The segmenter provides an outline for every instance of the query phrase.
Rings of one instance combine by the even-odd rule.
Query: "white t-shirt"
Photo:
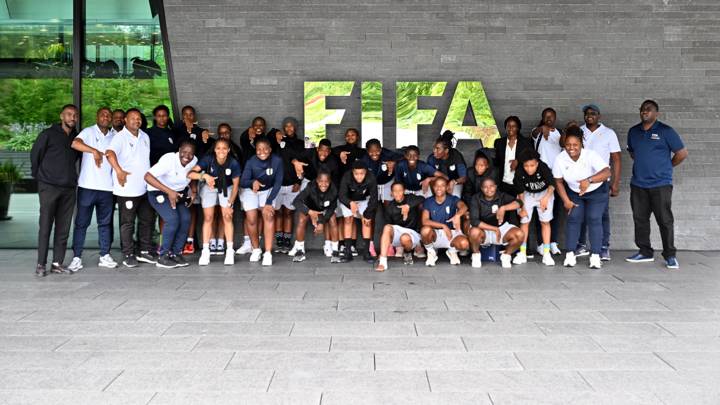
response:
[[[197,158],[193,157],[192,161],[187,166],[182,166],[180,161],[179,152],[170,152],[162,156],[155,165],[152,166],[148,172],[158,179],[165,186],[175,191],[183,191],[191,181],[186,176],[197,163]],[[160,191],[148,183],[148,191]]]
[[[582,128],[584,135],[584,148],[595,151],[609,166],[610,163],[610,157],[611,153],[621,152],[617,136],[614,130],[605,126],[601,123],[594,132],[590,131],[584,124]]]
[[[511,148],[510,145],[509,140],[506,141],[506,146],[504,166],[504,170],[502,182],[509,184],[513,184],[515,172],[511,168],[510,160],[515,160],[516,156],[516,152],[518,141],[516,138],[514,147]]]
[[[86,189],[104,191],[113,191],[113,179],[112,168],[104,155],[101,166],[98,168],[96,164],[92,153],[83,153],[81,158],[80,173],[78,179],[78,186]],[[109,146],[116,133],[112,128],[108,130],[108,134],[103,134],[97,125],[93,125],[84,129],[78,134],[77,138],[82,140],[85,144],[98,150],[103,154]]]
[[[548,133],[548,139],[545,139],[541,132],[538,137],[532,140],[541,160],[552,170],[556,157],[563,151],[560,145],[561,133],[556,129]]]
[[[578,194],[580,191],[579,183],[609,166],[597,153],[591,150],[583,148],[577,161],[572,160],[566,151],[562,151],[557,157],[554,163],[552,171],[553,175],[556,179],[563,178],[570,188]],[[591,183],[585,193],[593,191],[601,186],[601,183]]]
[[[130,173],[124,186],[120,185],[114,172],[113,173],[113,193],[118,196],[127,197],[136,197],[141,196],[147,192],[147,185],[144,179],[144,175],[150,168],[150,143],[148,135],[139,129],[137,138],[129,132],[125,127],[120,132],[116,134],[107,149],[114,151],[117,157],[118,163],[124,171]]]

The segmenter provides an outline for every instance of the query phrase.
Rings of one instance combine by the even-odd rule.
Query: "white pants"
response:
[[[400,247],[402,246],[400,238],[403,234],[407,234],[411,237],[412,241],[412,247],[415,248],[420,242],[420,234],[415,230],[397,225],[392,225],[393,233],[392,246],[396,247]]]
[[[504,222],[499,228],[500,232],[499,239],[495,232],[491,231],[484,230],[485,238],[481,246],[497,245],[501,244],[504,245],[507,243],[503,241],[508,231],[512,229],[517,228],[516,226],[509,223],[510,222]]]
[[[363,200],[359,201],[356,201],[358,208],[356,218],[361,218],[367,208],[368,204],[368,200]],[[342,217],[351,217],[353,216],[352,212],[350,208],[341,203],[338,205],[341,209]]]
[[[241,191],[241,199],[243,210],[247,211],[256,209],[264,207],[266,205],[266,201],[272,189],[268,189],[263,191],[253,192],[252,189],[246,188]]]
[[[222,192],[221,192],[215,188],[211,188],[205,184],[201,185],[199,194],[202,208],[208,208],[216,206],[227,207],[232,190],[232,186],[227,187],[227,196],[224,196]]]
[[[463,235],[462,231],[456,230],[451,230],[451,237],[452,238],[448,239],[446,233],[441,229],[435,229],[436,237],[435,241],[432,246],[437,249],[450,248],[453,240],[457,237]]]
[[[279,210],[283,206],[290,210],[294,210],[293,202],[296,197],[299,194],[300,190],[299,188],[298,191],[294,192],[292,190],[294,186],[292,184],[287,186],[282,186],[277,196],[273,202],[273,206],[275,210]]]
[[[524,203],[523,207],[527,213],[529,215],[521,218],[521,223],[528,223],[532,221],[534,208],[537,208],[539,218],[541,222],[548,222],[553,219],[554,193],[550,195],[547,207],[545,211],[540,210],[540,199],[546,194],[546,191],[536,193],[524,192]]]

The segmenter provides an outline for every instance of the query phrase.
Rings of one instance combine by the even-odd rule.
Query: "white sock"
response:
[[[250,237],[247,235],[245,235],[244,238],[244,243],[250,243]]]
[[[387,262],[387,257],[380,257],[379,260],[379,264],[386,268],[388,267]]]
[[[425,249],[429,251],[432,250],[434,250],[434,245],[432,244],[428,244],[424,245]]]
[[[449,253],[450,252],[456,253],[457,251],[457,249],[455,247],[451,246],[447,249]]]
[[[189,237],[185,240],[190,243],[194,242],[194,238],[190,237]]]
[[[227,245],[227,252],[233,252],[233,242],[228,242]]]
[[[333,251],[338,251],[339,247],[339,242],[335,241],[330,241],[331,246]]]
[[[304,251],[304,241],[297,241],[296,239],[295,244],[295,248]]]
[[[217,246],[220,247],[224,246],[225,244],[225,240],[223,239],[218,239],[217,242]]]
[[[203,243],[203,250],[209,250],[209,248],[210,244],[208,243]]]
[[[211,238],[209,242],[209,246],[216,247],[217,245],[217,240],[213,238]]]

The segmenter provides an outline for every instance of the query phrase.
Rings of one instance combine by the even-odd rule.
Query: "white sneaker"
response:
[[[589,267],[592,269],[601,269],[602,265],[601,259],[599,254],[591,254],[589,261]]]
[[[79,257],[73,257],[73,258],[70,264],[67,268],[69,271],[73,273],[78,271],[83,268],[82,259]]]
[[[552,242],[550,245],[550,251],[552,255],[560,255],[561,253],[561,251],[557,243],[556,242]]]
[[[566,267],[573,267],[576,265],[577,261],[574,252],[566,252],[566,256],[563,265]]]
[[[113,268],[117,268],[118,264],[109,253],[105,255],[100,257],[98,265],[100,267]]]
[[[298,250],[297,246],[298,245],[294,244],[290,251],[288,251],[287,255],[293,257],[294,257]]]
[[[512,266],[511,261],[512,263],[512,256],[508,254],[503,253],[502,255],[501,253],[500,259],[502,268],[511,268]]]
[[[449,259],[451,265],[459,265],[461,262],[458,256],[458,252],[455,250],[447,249],[446,251],[446,255]]]
[[[538,244],[538,246],[536,248],[536,252],[540,255],[542,256],[544,253],[544,251],[543,244]]]
[[[527,258],[526,253],[520,252],[518,252],[512,261],[512,263],[518,265],[527,263]]]
[[[542,261],[542,263],[547,266],[554,266],[555,264],[555,262],[550,253],[551,252],[547,252],[549,253],[543,254]]]
[[[234,252],[229,250],[227,252],[226,250],[225,256],[224,265],[234,265],[235,261],[234,256]]]
[[[474,268],[481,268],[482,266],[482,262],[481,253],[473,253],[471,259],[471,266]]]
[[[253,251],[252,246],[249,240],[246,240],[241,247],[237,249],[236,254],[244,255],[245,254],[249,254]]]
[[[432,248],[428,249],[427,248],[427,253],[426,266],[435,266],[438,259],[437,252]]]
[[[262,266],[271,266],[272,264],[272,255],[269,251],[262,254]]]
[[[416,258],[422,259],[427,257],[423,247],[419,245],[418,245],[414,251],[414,254]]]
[[[326,241],[323,247],[323,250],[325,257],[332,257],[332,252],[333,252],[331,243],[328,241]],[[288,255],[290,255],[289,252]]]
[[[404,248],[402,247],[396,247],[394,257],[398,258],[402,258],[404,253]]]
[[[209,265],[210,261],[210,257],[211,253],[209,249],[202,249],[198,264],[201,266]]]
[[[260,261],[262,254],[262,250],[258,248],[259,249],[252,249],[251,254],[249,260],[251,262],[256,262]]]

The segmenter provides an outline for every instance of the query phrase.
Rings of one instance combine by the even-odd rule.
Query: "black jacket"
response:
[[[469,206],[473,196],[476,194],[481,192],[481,186],[483,181],[487,178],[491,178],[498,182],[497,172],[493,166],[489,166],[483,175],[478,175],[476,172],[474,167],[468,168],[468,174],[466,182],[463,185],[462,200]]]
[[[297,195],[293,202],[294,207],[300,212],[306,214],[311,210],[323,213],[318,218],[318,223],[327,223],[335,212],[337,205],[338,192],[336,186],[332,182],[326,192],[322,193],[314,180],[303,190]]]
[[[31,171],[32,175],[37,181],[52,185],[63,187],[76,187],[78,178],[77,161],[81,154],[70,147],[77,134],[76,130],[72,129],[71,133],[67,135],[60,124],[55,124],[40,133],[33,145],[30,153],[31,163]]]
[[[358,183],[354,180],[352,171],[348,170],[342,177],[338,193],[340,202],[350,208],[350,201],[356,202],[368,199],[368,204],[363,216],[367,219],[374,219],[378,204],[378,192],[376,179],[372,173],[367,171],[362,183]]]
[[[157,163],[161,157],[167,153],[177,152],[179,148],[179,144],[176,132],[167,127],[162,128],[154,126],[149,128],[145,131],[150,139],[150,162],[151,166]]]
[[[354,144],[344,144],[332,148],[332,153],[336,158],[338,162],[339,172],[340,179],[349,170],[353,162],[358,159],[362,157],[366,152],[365,150]],[[346,163],[344,165],[340,157],[341,152],[350,152],[347,157]]]
[[[519,165],[514,177],[514,184],[517,194],[521,194],[525,192],[536,193],[545,191],[549,186],[554,186],[555,182],[551,169],[542,161],[538,161],[538,167],[536,172],[531,176],[526,173],[522,165]]]
[[[277,142],[276,138],[273,132],[270,141],[273,152],[277,154],[282,158],[284,175],[283,180],[283,186],[298,184],[300,184],[301,180],[296,174],[292,160],[296,159],[307,163],[305,156],[305,147],[304,140],[293,137],[283,137],[281,141]]]
[[[505,156],[507,145],[507,135],[502,137],[494,141],[495,155],[493,164],[497,170],[498,176],[498,181],[501,182],[504,176]],[[525,150],[532,150],[533,146],[532,141],[518,134],[515,152],[516,160],[518,159]]]
[[[319,160],[316,148],[306,149],[306,160],[310,163],[305,168],[304,177],[309,180],[313,180],[317,177],[317,173],[322,170],[330,173],[333,184],[337,187],[339,187],[340,182],[339,163],[336,157],[331,153],[324,162]]]
[[[191,141],[195,146],[195,156],[202,157],[209,153],[214,147],[215,138],[210,137],[208,138],[207,142],[202,142],[202,134],[205,129],[198,126],[195,123],[189,132],[184,124],[181,120],[174,128],[175,133],[178,146],[183,142],[187,140]]]
[[[388,204],[383,207],[383,212],[386,224],[397,225],[418,231],[420,223],[420,214],[422,210],[422,205],[425,199],[422,197],[412,194],[407,194],[402,202],[398,203],[393,199]],[[400,207],[400,206],[408,204],[410,208],[407,219],[403,219],[402,213]]]
[[[500,226],[496,217],[497,208],[516,201],[522,206],[522,201],[504,192],[498,191],[494,199],[489,201],[485,199],[482,193],[475,194],[472,199],[470,205],[470,222],[472,226],[478,226],[481,221],[492,226]],[[519,224],[516,210],[506,211],[504,218],[504,222],[508,222],[516,226]],[[496,209],[493,213],[493,205]]]

